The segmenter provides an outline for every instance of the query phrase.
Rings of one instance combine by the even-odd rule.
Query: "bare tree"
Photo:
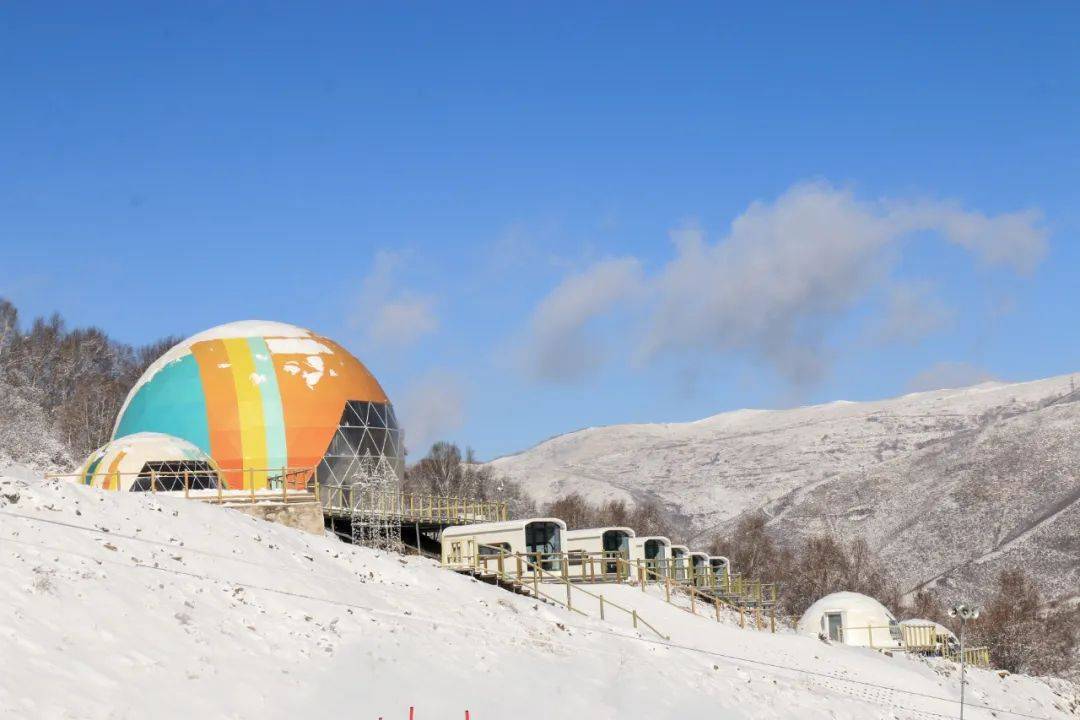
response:
[[[1064,673],[1073,662],[1078,640],[1077,628],[1080,623],[1080,610],[1065,608],[1044,608],[1037,587],[1021,569],[1015,568],[1000,572],[995,593],[987,604],[974,629],[976,639],[990,648],[992,664],[996,667],[1014,672],[1038,675]]]
[[[739,572],[748,577],[768,582],[776,581],[780,569],[774,566],[780,554],[776,544],[766,527],[766,517],[759,512],[740,517],[732,536],[715,537],[709,548],[710,554],[727,556],[733,566]]]
[[[477,462],[472,449],[466,449],[464,456],[456,445],[446,442],[435,442],[425,457],[406,469],[403,489],[407,492],[459,497],[507,503],[508,514],[512,517],[522,517],[536,513],[535,504],[521,486],[504,476],[497,476],[492,468]]]
[[[18,396],[18,401],[41,409],[73,457],[80,458],[109,439],[116,416],[130,388],[149,364],[178,339],[168,338],[138,349],[111,340],[100,328],[68,329],[60,315],[35,319],[28,330],[21,331],[17,309],[9,302],[0,298],[0,378],[9,394]]]
[[[544,512],[546,516],[561,518],[570,530],[594,527],[600,524],[597,511],[580,493],[572,493],[556,500],[546,506]]]

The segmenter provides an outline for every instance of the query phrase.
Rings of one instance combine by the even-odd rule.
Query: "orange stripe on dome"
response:
[[[235,489],[243,488],[243,477],[240,471],[244,466],[244,455],[236,388],[231,364],[224,340],[209,340],[195,343],[190,347],[198,365],[206,403],[211,455],[223,470],[222,475],[226,486]]]

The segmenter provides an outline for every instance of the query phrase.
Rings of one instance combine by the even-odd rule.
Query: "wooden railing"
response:
[[[896,626],[869,626],[840,628],[841,641],[848,645],[848,640],[856,640],[866,637],[869,647],[887,649],[896,648],[911,652],[937,655],[956,662],[961,662],[959,648],[955,647],[955,639],[942,634],[935,625],[899,625],[899,637],[892,634],[891,629]],[[988,667],[990,663],[989,651],[987,647],[964,648],[963,656],[965,663],[981,667]],[[889,632],[890,643],[874,643],[874,630],[883,630]]]
[[[906,649],[916,652],[931,652],[940,651],[947,641],[938,630],[936,626],[931,624],[922,625],[900,624],[901,640]]]
[[[219,503],[271,501],[314,501],[312,490],[313,468],[244,468],[208,468],[204,470],[125,472],[59,474],[49,475],[46,479],[62,479],[82,484],[88,476],[100,483],[101,489],[119,492],[121,487],[139,486],[136,491],[179,495]]]
[[[964,648],[963,658],[965,663],[980,667],[990,667],[990,653],[988,647]],[[947,649],[942,656],[957,663],[961,660],[959,651],[954,651]]]
[[[892,628],[899,626],[882,625],[876,626],[868,625],[860,627],[840,627],[840,640],[845,644],[851,644],[865,637],[867,641],[867,646],[871,648],[879,647],[884,648],[897,648],[902,645],[902,634],[892,635]],[[887,642],[874,644],[874,631],[885,631],[889,638]]]
[[[673,592],[687,595],[690,602],[689,612],[696,615],[700,597],[706,604],[714,605],[717,622],[721,620],[720,610],[722,605],[738,613],[740,627],[745,628],[748,615],[752,618],[756,629],[763,630],[767,625],[772,633],[776,632],[777,585],[757,582],[748,582],[739,576],[725,573],[719,577],[712,571],[711,582],[701,586],[692,578],[676,580],[656,567],[651,567],[638,561],[637,571],[639,584],[643,591],[648,583],[663,584],[665,589],[665,600],[672,605],[671,597]]]
[[[591,597],[600,599],[601,595],[584,590],[582,585],[590,583],[636,584],[644,592],[649,585],[662,586],[664,601],[697,616],[699,606],[713,606],[716,621],[722,621],[721,609],[725,606],[738,613],[740,626],[745,628],[750,620],[756,629],[776,631],[776,605],[777,591],[775,585],[749,582],[738,576],[710,573],[708,579],[703,574],[668,572],[673,569],[666,561],[629,560],[622,552],[603,552],[513,553],[497,546],[481,545],[472,557],[448,555],[445,564],[450,568],[471,570],[522,585],[532,584],[534,593],[550,598],[540,588],[540,583],[546,581],[558,582],[566,587],[566,600],[556,602],[573,610],[573,587]],[[676,601],[680,595],[688,598],[688,606]],[[611,601],[601,599],[602,606]]]
[[[608,599],[602,594],[590,592],[569,579],[568,563],[558,562],[559,574],[554,573],[543,566],[552,566],[552,553],[509,553],[499,547],[480,544],[473,560],[473,568],[484,575],[494,575],[504,582],[528,588],[538,597],[543,597],[583,616],[589,615],[573,604],[574,591],[595,599],[599,602],[599,618],[606,621],[606,608],[612,608],[629,616],[635,629],[642,625],[664,640],[670,640],[642,617],[635,609],[628,609]],[[566,596],[565,602],[539,589],[544,582],[561,584],[565,588]],[[565,554],[559,553],[560,558],[565,558]],[[618,557],[615,562],[624,561]]]

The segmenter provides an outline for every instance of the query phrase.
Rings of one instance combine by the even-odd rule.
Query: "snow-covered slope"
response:
[[[554,438],[524,452],[492,461],[494,468],[521,482],[543,502],[575,490],[595,500],[617,497],[633,500],[656,498],[687,521],[689,536],[703,540],[730,525],[741,512],[762,508],[774,517],[773,526],[787,534],[832,530],[865,536],[883,550],[909,589],[948,572],[973,588],[1006,563],[1033,563],[1049,594],[1064,594],[1080,586],[1077,537],[1080,531],[1080,398],[1071,376],[1018,384],[991,383],[964,389],[926,392],[878,402],[840,402],[781,411],[737,411],[686,424],[629,425],[592,428]]]
[[[0,480],[0,716],[7,718],[270,718],[307,717],[406,718],[409,705],[416,706],[418,720],[463,717],[466,708],[476,720],[514,718],[684,718],[688,717],[917,718],[955,714],[958,687],[954,665],[825,644],[788,633],[775,636],[688,614],[632,587],[608,588],[609,597],[634,608],[671,638],[671,644],[637,634],[627,626],[574,615],[442,570],[429,561],[378,553],[273,525],[224,509],[157,495],[108,493],[72,484]],[[1075,687],[976,670],[968,695],[976,704],[1033,717],[1077,717]],[[968,718],[991,718],[991,709],[969,709]]]

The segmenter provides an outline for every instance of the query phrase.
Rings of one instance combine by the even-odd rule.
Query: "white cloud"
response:
[[[406,443],[411,455],[422,456],[434,441],[450,439],[449,435],[461,428],[465,418],[466,393],[463,381],[455,374],[442,370],[434,370],[410,384],[401,402],[396,404],[401,417],[401,426],[407,430]]]
[[[733,222],[727,235],[710,243],[702,230],[690,225],[673,232],[674,256],[655,276],[642,280],[639,261],[626,257],[564,280],[536,309],[532,329],[539,377],[556,380],[578,378],[598,365],[603,354],[584,327],[616,306],[631,286],[648,288],[649,308],[641,323],[639,353],[645,360],[667,353],[742,353],[761,360],[797,386],[821,379],[835,351],[830,337],[883,282],[893,284],[888,316],[877,320],[880,339],[913,341],[947,323],[951,311],[922,284],[900,285],[889,276],[907,234],[928,231],[965,248],[984,262],[1030,273],[1045,254],[1046,232],[1038,226],[1039,213],[1028,211],[991,217],[940,201],[860,201],[849,191],[821,182],[797,184],[772,202],[754,202]]]
[[[584,272],[565,278],[539,305],[532,316],[529,340],[524,350],[523,364],[534,377],[550,380],[570,380],[582,377],[603,362],[603,351],[597,338],[588,333],[590,321],[611,311],[621,302],[640,292],[643,283],[641,265],[635,258],[618,258],[598,262]]]
[[[954,317],[954,312],[936,296],[930,284],[925,282],[896,283],[890,290],[887,309],[874,334],[878,341],[890,343],[895,342],[916,343],[928,335],[941,331],[949,325]]]
[[[881,252],[890,239],[889,225],[847,193],[823,184],[805,184],[794,187],[772,204],[756,202],[734,221],[729,234],[722,242],[707,244],[703,233],[689,228],[673,235],[677,254],[654,281],[658,299],[647,327],[644,349],[646,356],[687,349],[726,352],[747,351],[763,359],[799,385],[819,379],[826,364],[824,342],[828,319],[851,308],[887,271]]]
[[[374,346],[396,349],[412,346],[423,337],[438,329],[439,322],[435,308],[435,300],[430,296],[413,293],[398,284],[398,270],[402,262],[401,255],[380,250],[376,255],[372,269],[362,282],[358,302],[353,315],[353,326],[364,332],[367,341]]]
[[[433,299],[426,297],[408,296],[395,300],[386,302],[376,308],[368,331],[372,342],[378,345],[397,347],[405,347],[413,345],[422,337],[438,329],[438,320],[435,313]]]
[[[937,201],[921,201],[904,203],[891,203],[889,219],[901,233],[922,230],[937,231],[950,242],[964,247],[988,264],[1008,267],[1019,273],[1028,274],[1034,271],[1046,254],[1048,232],[1041,226],[1042,214],[1034,209],[988,217],[981,212],[964,210],[957,203]]]
[[[984,369],[965,362],[939,362],[929,368],[921,372],[909,381],[908,388],[910,392],[918,392],[942,389],[951,389],[967,387],[999,379]]]

